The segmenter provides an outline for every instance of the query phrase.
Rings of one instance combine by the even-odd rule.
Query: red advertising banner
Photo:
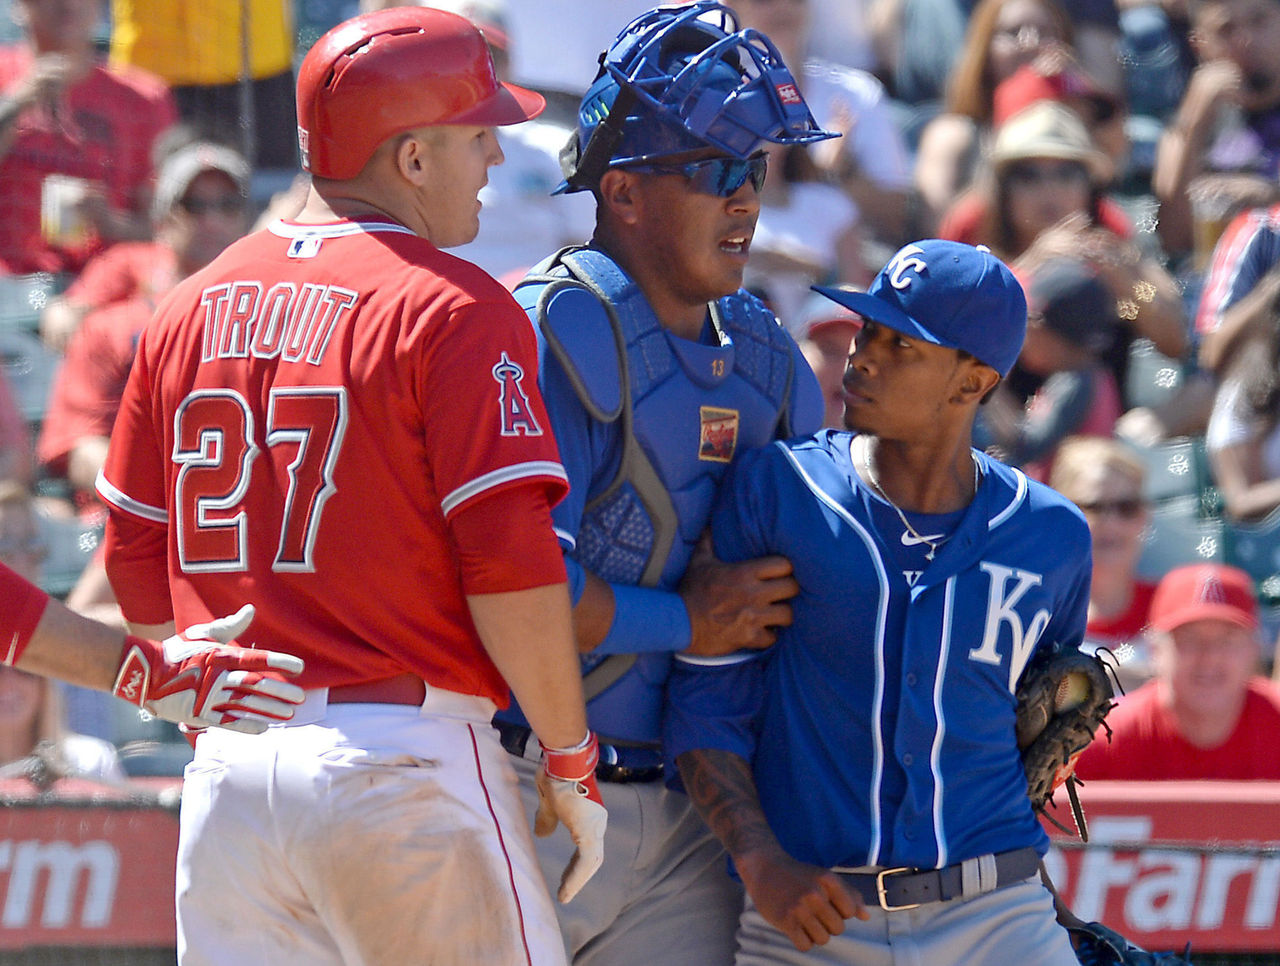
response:
[[[1045,823],[1055,844],[1045,863],[1053,880],[1072,910],[1085,921],[1101,921],[1148,950],[1182,950],[1187,942],[1200,952],[1280,951],[1280,782],[1094,782],[1079,790],[1091,838],[1086,845]],[[1074,827],[1064,793],[1052,815],[1069,828]]]
[[[67,779],[43,794],[25,780],[0,781],[0,951],[40,946],[171,947],[176,943],[173,903],[180,782],[172,779],[133,779],[124,789]]]
[[[1280,952],[1280,782],[1089,782],[1081,791],[1091,837],[1086,845],[1045,823],[1055,843],[1045,863],[1063,898],[1082,919],[1101,921],[1149,950],[1180,950],[1190,941],[1193,952]],[[25,780],[0,781],[0,951],[38,946],[173,947],[175,942],[173,899],[180,779],[138,779],[119,789],[67,779],[42,794]],[[1064,794],[1054,817],[1072,827]]]

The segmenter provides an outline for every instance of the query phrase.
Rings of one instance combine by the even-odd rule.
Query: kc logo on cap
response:
[[[924,250],[916,245],[912,244],[906,246],[897,252],[885,267],[884,272],[888,275],[890,284],[894,289],[901,290],[906,288],[910,285],[911,279],[903,274],[908,270],[918,274],[927,268],[926,262],[917,256],[924,254]]]
[[[909,337],[967,352],[1005,376],[1016,361],[1025,336],[1027,313],[1025,293],[1009,268],[988,249],[947,240],[926,239],[903,246],[888,262],[865,293],[815,286],[814,290],[870,320]]]

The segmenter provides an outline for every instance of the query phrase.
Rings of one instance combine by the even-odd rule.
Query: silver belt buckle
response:
[[[875,881],[877,898],[880,908],[886,911],[896,911],[912,909],[919,907],[920,903],[897,905],[891,905],[888,900],[885,880],[888,876],[914,872],[915,870],[909,867],[899,867],[881,870],[877,873]]]

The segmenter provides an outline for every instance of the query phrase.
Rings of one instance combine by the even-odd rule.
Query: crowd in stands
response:
[[[771,151],[745,281],[798,341],[824,387],[828,425],[841,426],[840,373],[859,319],[809,292],[812,284],[862,287],[901,243],[935,236],[988,246],[1011,265],[1028,293],[1029,330],[1020,362],[984,409],[978,437],[987,450],[1061,491],[1081,508],[1095,538],[1088,646],[1111,654],[1126,693],[1111,749],[1083,759],[1082,775],[1125,775],[1157,736],[1182,735],[1192,764],[1199,750],[1230,746],[1241,716],[1280,739],[1280,692],[1268,680],[1280,631],[1280,0],[729,0],[743,25],[767,34],[793,70],[818,123],[843,138]],[[140,330],[163,295],[253,225],[296,212],[304,185],[294,144],[293,71],[311,39],[338,21],[381,0],[138,3],[126,0],[8,0],[19,34],[0,49],[0,540],[4,559],[39,551],[45,587],[101,618],[120,620],[95,547],[104,518],[93,488]],[[576,74],[623,24],[650,6],[646,0],[434,0],[481,25],[502,75],[548,95],[544,117],[499,131],[506,163],[490,172],[477,240],[456,251],[511,285],[547,253],[591,237],[591,197],[555,194],[576,103],[593,76]],[[119,743],[137,736],[110,710],[67,691],[61,724]],[[9,532],[14,500],[40,525],[32,538]],[[1204,728],[1195,707],[1213,702],[1215,728]]]

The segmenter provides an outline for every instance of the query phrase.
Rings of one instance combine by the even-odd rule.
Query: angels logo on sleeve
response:
[[[536,418],[528,398],[521,384],[526,375],[523,367],[512,361],[504,350],[499,361],[492,369],[493,376],[500,386],[499,406],[501,417],[501,436],[541,436],[543,431]]]

